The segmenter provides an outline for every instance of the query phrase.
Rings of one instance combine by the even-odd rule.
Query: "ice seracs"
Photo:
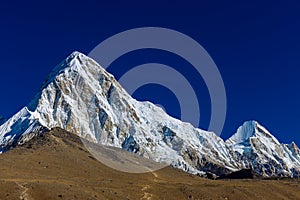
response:
[[[93,142],[126,150],[158,162],[162,162],[191,173],[201,173],[209,172],[219,175],[251,167],[258,166],[256,171],[265,176],[286,175],[292,176],[298,173],[300,168],[295,162],[299,162],[299,154],[295,147],[282,145],[266,130],[256,122],[252,121],[245,123],[226,143],[214,133],[195,128],[191,124],[182,122],[169,116],[160,108],[149,102],[139,102],[132,98],[111,75],[92,59],[78,52],[74,52],[67,59],[62,62],[52,71],[30,103],[0,127],[0,136],[1,152],[16,144],[25,142],[35,135],[39,134],[48,129],[59,127],[76,134],[83,138]],[[269,173],[271,167],[278,169]]]

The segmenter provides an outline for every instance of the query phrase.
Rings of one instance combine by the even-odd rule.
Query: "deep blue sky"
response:
[[[44,79],[53,67],[75,50],[88,54],[97,44],[118,32],[133,28],[148,26],[159,26],[176,30],[188,35],[200,43],[209,53],[219,68],[225,84],[227,94],[228,106],[226,122],[222,137],[226,138],[235,132],[236,128],[246,120],[256,119],[274,134],[281,142],[290,142],[294,140],[300,144],[300,43],[300,4],[296,1],[266,1],[262,2],[238,1],[176,1],[148,1],[144,0],[134,1],[87,1],[56,1],[45,2],[19,1],[1,2],[0,9],[0,64],[1,68],[0,75],[0,114],[8,118],[28,103],[38,89]],[[191,82],[202,81],[194,77],[192,71],[184,71],[186,64],[176,56],[165,52],[155,51],[138,51],[123,56],[112,65],[109,71],[118,77],[122,74],[122,67],[128,67],[154,60],[180,69]],[[156,85],[148,85],[138,90],[135,95],[139,99],[148,99],[165,105],[169,113],[176,117],[179,113],[176,101],[168,99],[174,99],[171,92],[166,89]],[[202,113],[200,127],[206,129],[210,118],[209,103],[209,97],[204,87],[195,88],[200,99]],[[153,93],[157,90],[161,96]]]

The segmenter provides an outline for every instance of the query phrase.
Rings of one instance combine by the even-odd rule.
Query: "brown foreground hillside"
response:
[[[79,138],[72,134],[59,129],[55,129],[47,133],[32,140],[25,145],[18,147],[0,155],[0,199],[113,199],[225,199],[300,199],[300,185],[298,180],[210,180],[191,175],[175,169],[168,167],[153,173],[135,174],[123,173],[107,167],[96,160],[86,151]]]

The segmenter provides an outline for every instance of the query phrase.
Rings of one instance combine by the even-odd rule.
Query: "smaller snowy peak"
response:
[[[299,177],[300,173],[300,162],[299,150],[295,143],[289,144],[280,144],[278,140],[267,130],[256,121],[248,121],[243,124],[232,137],[225,142],[239,155],[241,161],[244,163],[245,167],[253,169],[256,173],[260,174],[265,177],[274,177],[278,176]]]
[[[247,140],[251,137],[255,136],[256,128],[258,123],[256,121],[252,120],[253,121],[248,121],[244,122],[244,124],[238,128],[237,132],[225,142],[232,145],[234,144],[238,144],[243,142]]]
[[[0,115],[0,126],[5,123],[6,119]]]
[[[286,144],[287,148],[291,151],[294,156],[299,155],[300,157],[300,151],[298,147],[295,143],[295,142],[290,143],[292,144]]]
[[[250,120],[252,121],[245,121],[243,125],[239,127],[236,133],[225,142],[229,145],[233,145],[249,142],[250,138],[262,138],[262,137],[271,139],[274,143],[279,144],[280,144],[276,138],[267,130],[255,120]]]

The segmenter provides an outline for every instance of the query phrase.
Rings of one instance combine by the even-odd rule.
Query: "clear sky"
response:
[[[295,141],[300,144],[300,32],[300,3],[296,1],[193,1],[149,1],[143,0],[75,1],[18,1],[1,2],[0,9],[0,70],[0,114],[8,118],[29,102],[47,75],[53,67],[75,50],[88,54],[98,43],[119,32],[133,28],[149,26],[158,26],[172,29],[182,32],[196,40],[207,50],[220,70],[226,88],[228,104],[227,116],[222,137],[226,138],[235,132],[236,128],[246,120],[256,119],[283,142]],[[201,79],[194,77],[191,70],[185,70],[187,65],[175,55],[157,51],[137,51],[124,56],[117,60],[109,70],[117,77],[121,76],[125,69],[140,64],[151,61],[167,64],[182,71],[192,83]],[[172,116],[179,116],[178,103],[171,92],[164,88],[157,85],[148,85],[138,90],[134,95],[138,99],[147,99],[163,105]],[[201,116],[200,127],[206,129],[210,118],[210,102],[204,83],[196,89],[201,106]],[[121,65],[126,68],[117,67]]]

